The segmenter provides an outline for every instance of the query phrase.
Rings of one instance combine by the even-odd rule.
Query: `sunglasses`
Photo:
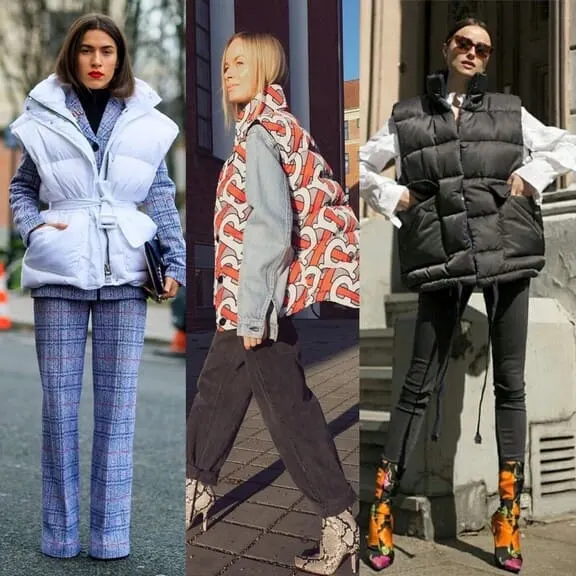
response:
[[[465,53],[469,52],[473,47],[477,56],[481,59],[486,59],[492,54],[493,50],[492,46],[482,42],[474,43],[471,39],[464,36],[455,35],[453,38],[456,46],[456,50],[461,53]]]

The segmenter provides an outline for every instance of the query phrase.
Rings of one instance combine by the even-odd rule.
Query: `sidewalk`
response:
[[[223,468],[216,491],[219,498],[209,516],[207,532],[202,535],[198,523],[187,534],[187,576],[289,576],[302,573],[292,569],[294,555],[315,546],[321,530],[320,519],[289,476],[268,434],[256,405],[252,403],[230,456]],[[354,489],[358,492],[359,460],[358,396],[358,324],[353,321],[296,320],[301,340],[304,366],[310,387],[319,398],[332,433],[347,477]],[[188,359],[189,397],[193,390],[206,350],[199,352],[193,347]],[[350,561],[346,561],[337,572],[338,576],[351,575]]]
[[[362,563],[359,576],[374,576],[381,573],[387,576],[464,576],[501,575],[506,573],[494,566],[492,561],[493,549],[492,535],[487,529],[475,535],[462,536],[457,540],[435,543],[408,537],[395,536],[396,557],[394,565],[389,569],[380,573],[372,570]],[[576,517],[555,523],[535,524],[522,529],[522,548],[524,560],[521,576],[573,576],[576,572]]]
[[[172,325],[172,317],[170,303],[166,302],[159,304],[149,301],[147,317],[146,332],[146,341],[149,342],[163,344],[170,343],[174,335],[175,330]],[[24,295],[17,291],[10,291],[8,297],[8,302],[9,312],[15,329],[33,329],[34,324],[33,307],[33,299],[28,295]]]

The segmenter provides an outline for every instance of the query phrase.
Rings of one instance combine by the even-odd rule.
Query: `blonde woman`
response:
[[[201,514],[206,528],[206,515],[214,500],[213,486],[232,447],[252,396],[256,399],[271,436],[295,484],[312,501],[323,518],[320,548],[312,555],[296,556],[296,567],[313,574],[333,574],[348,555],[355,568],[358,543],[357,525],[350,509],[357,497],[345,477],[319,402],[307,385],[299,357],[299,341],[290,316],[317,302],[329,300],[351,307],[358,307],[358,223],[347,198],[312,139],[289,112],[280,82],[286,77],[286,58],[280,42],[270,34],[234,34],[227,44],[222,61],[223,106],[227,117],[235,120],[234,150],[223,166],[217,186],[215,213],[215,298],[217,330],[198,382],[198,391],[188,417],[187,460],[187,525]]]

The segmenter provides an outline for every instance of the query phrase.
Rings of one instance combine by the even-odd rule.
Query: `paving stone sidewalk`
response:
[[[320,519],[295,485],[281,462],[256,406],[252,403],[231,454],[223,469],[217,491],[219,497],[209,518],[208,531],[202,535],[199,523],[187,533],[187,576],[226,576],[243,575],[288,576],[302,573],[292,567],[294,554],[315,546],[320,532]],[[358,323],[351,320],[304,320],[296,322],[302,341],[303,360],[309,385],[320,400],[334,437],[347,477],[357,492],[359,475],[358,380]],[[206,335],[197,335],[197,345],[188,340],[188,393],[191,400],[194,393],[196,379],[208,347]],[[346,562],[336,574],[340,576],[352,574],[350,563]]]

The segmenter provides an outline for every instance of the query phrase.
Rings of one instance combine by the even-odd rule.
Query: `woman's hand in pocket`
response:
[[[59,230],[63,230],[67,228],[68,226],[67,224],[61,223],[46,223],[38,226],[31,231],[34,231],[44,227],[50,226],[55,228]]]
[[[396,211],[403,211],[407,210],[416,204],[418,200],[415,195],[411,190],[407,189],[403,193],[397,205]]]
[[[68,226],[67,224],[61,223],[44,223],[32,229],[28,236],[30,242],[33,237],[33,233],[38,230],[47,227],[51,227],[55,228],[59,230],[63,230],[67,228]]]
[[[510,187],[510,192],[512,196],[523,196],[530,197],[535,194],[535,189],[527,182],[519,176],[514,173],[508,179],[507,183]]]

